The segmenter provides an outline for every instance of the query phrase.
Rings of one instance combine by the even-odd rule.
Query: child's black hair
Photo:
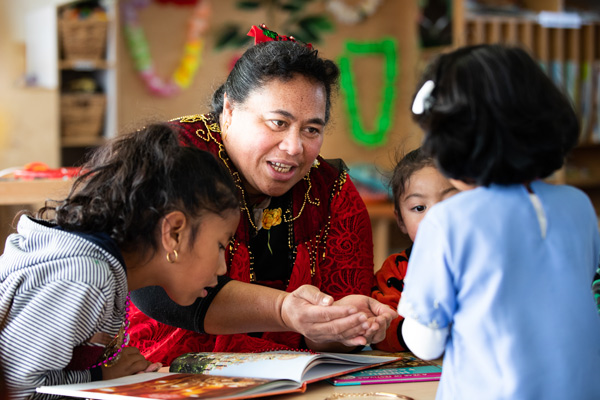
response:
[[[217,89],[213,95],[212,108],[214,113],[221,114],[223,107],[223,94],[227,93],[229,100],[242,104],[255,90],[259,89],[272,79],[290,80],[296,75],[303,76],[323,85],[326,92],[326,106],[325,121],[329,121],[331,104],[331,94],[337,88],[340,72],[337,66],[333,61],[319,57],[317,50],[313,49],[292,41],[268,41],[253,46],[246,50],[237,62],[227,78],[226,82]]]
[[[172,211],[179,210],[187,216],[192,226],[191,241],[196,236],[201,216],[207,213],[215,213],[221,215],[225,212],[239,208],[238,192],[230,174],[212,154],[195,148],[180,145],[176,132],[168,124],[152,124],[136,132],[116,137],[95,151],[88,162],[83,165],[82,175],[76,179],[68,197],[61,201],[49,202],[36,213],[38,217],[54,216],[51,220],[66,230],[82,232],[104,232],[110,235],[122,249],[157,250],[156,229],[163,216]]]
[[[428,166],[435,167],[434,160],[428,155],[423,152],[421,148],[418,148],[408,153],[397,162],[390,179],[389,184],[392,190],[395,211],[400,215],[400,205],[399,200],[406,188],[406,185],[414,173]]]
[[[542,70],[539,64],[522,48],[499,45],[477,45],[465,47],[440,56],[426,70],[419,87],[427,80],[432,80],[435,86],[423,113],[413,117],[426,130],[422,149],[433,156],[440,171],[448,177],[479,185],[523,183],[547,177],[562,166],[566,155],[578,142],[579,124],[571,103]]]

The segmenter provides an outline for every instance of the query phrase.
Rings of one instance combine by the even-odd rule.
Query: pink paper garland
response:
[[[134,62],[135,67],[144,83],[153,94],[163,97],[169,97],[177,94],[190,86],[201,61],[201,56],[204,42],[202,37],[208,29],[208,19],[210,15],[210,6],[208,0],[200,0],[196,5],[187,24],[186,39],[181,60],[177,68],[172,75],[169,81],[165,82],[156,74],[148,43],[138,18],[138,11],[150,5],[150,0],[128,0],[122,2],[122,10],[124,25],[124,31],[129,50]]]

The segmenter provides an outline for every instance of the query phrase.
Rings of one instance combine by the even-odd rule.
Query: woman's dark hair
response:
[[[403,195],[407,183],[413,174],[423,168],[428,166],[435,167],[434,159],[424,153],[420,147],[407,153],[396,165],[389,182],[392,191],[395,211],[400,215],[400,209],[399,198]]]
[[[562,166],[566,155],[577,143],[579,132],[578,121],[570,101],[554,84],[530,55],[521,48],[499,45],[476,45],[462,48],[439,57],[428,67],[418,88],[427,80],[433,80],[435,87],[423,113],[413,117],[426,130],[422,149],[433,156],[440,171],[448,177],[479,185],[524,183],[539,178],[546,178]]]
[[[157,225],[167,213],[178,210],[184,213],[192,225],[191,241],[196,236],[201,217],[206,213],[215,213],[221,215],[225,212],[240,207],[236,188],[229,173],[212,154],[192,147],[180,146],[175,129],[166,124],[153,124],[136,132],[117,137],[95,151],[88,162],[83,166],[82,175],[76,179],[67,198],[57,202],[49,202],[37,212],[37,217],[44,217],[53,213],[53,221],[67,231],[90,232],[104,232],[110,235],[122,249],[138,250],[157,249],[155,233]]]
[[[228,98],[237,103],[242,104],[255,89],[261,87],[273,79],[290,80],[294,75],[298,74],[320,83],[324,86],[326,93],[326,106],[325,121],[329,121],[332,89],[337,89],[339,74],[339,69],[333,61],[320,58],[317,51],[295,42],[289,41],[271,41],[257,44],[249,48],[236,63],[226,80],[213,94],[212,103],[212,111],[218,115],[223,112],[223,94],[227,93]]]

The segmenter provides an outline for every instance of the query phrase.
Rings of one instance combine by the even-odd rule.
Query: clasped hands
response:
[[[291,293],[287,293],[282,302],[281,311],[281,317],[286,326],[292,330],[302,334],[309,342],[320,343],[338,342],[349,347],[362,346],[382,341],[392,320],[398,316],[395,310],[370,297],[362,295],[349,295],[337,301],[330,296],[322,292],[316,287],[309,285],[303,285]]]

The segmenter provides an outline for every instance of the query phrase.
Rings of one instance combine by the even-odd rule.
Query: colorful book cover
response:
[[[549,70],[550,76],[552,80],[557,86],[563,90],[565,90],[565,67],[564,63],[560,60],[551,60],[549,66]]]
[[[581,131],[580,142],[585,143],[590,139],[592,120],[593,90],[593,75],[591,63],[586,62],[582,65],[581,74],[580,107],[579,112],[580,110]]]
[[[593,87],[592,104],[591,108],[592,118],[592,143],[600,143],[600,61],[596,60],[593,65],[593,71],[592,71],[594,82]]]
[[[50,386],[43,387],[37,390],[42,393],[90,399],[109,400],[134,400],[157,399],[182,400],[191,398],[214,399],[245,399],[260,396],[305,391],[305,386],[292,381],[273,381],[265,379],[218,376],[211,376],[200,374],[183,374],[163,373],[159,372],[133,375],[108,381],[98,381],[81,384]]]
[[[327,381],[337,386],[392,383],[412,382],[427,381],[435,381],[440,379],[442,370],[441,366],[432,362],[419,359],[413,356],[403,356],[402,358],[392,363],[332,378]]]
[[[252,353],[188,353],[179,357],[171,364],[169,373],[145,373],[117,379],[76,384],[37,387],[39,393],[103,400],[137,400],[150,398],[176,400],[188,398],[219,399],[236,399],[296,392],[304,392],[308,383],[354,372],[358,370],[393,362],[399,358],[387,356],[331,353],[317,353],[287,351]]]
[[[579,107],[579,95],[580,71],[580,66],[578,62],[571,60],[565,61],[565,68],[564,72],[565,84],[566,92],[575,108],[578,109]]]

